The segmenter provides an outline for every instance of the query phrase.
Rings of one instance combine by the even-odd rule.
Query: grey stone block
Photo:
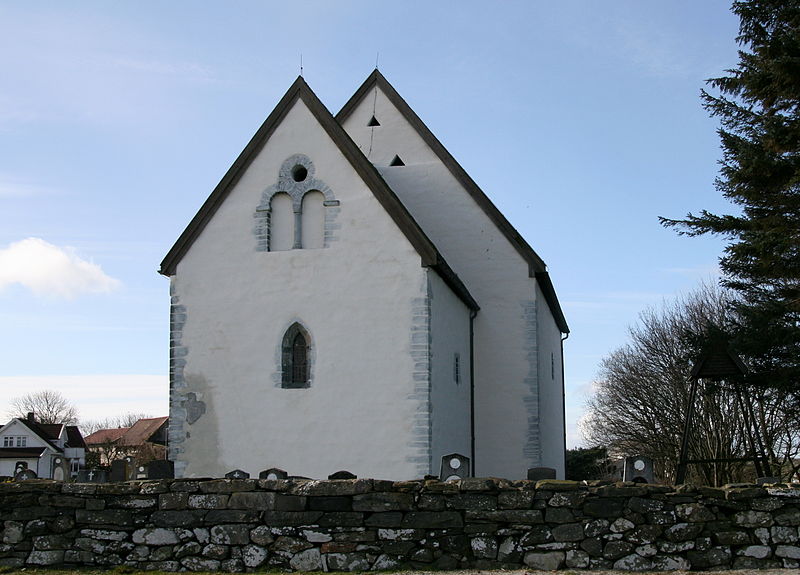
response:
[[[557,542],[581,541],[584,537],[584,529],[582,523],[572,523],[570,524],[563,524],[555,526],[552,530],[553,539]]]
[[[434,512],[423,512],[410,512],[405,515],[402,522],[402,527],[417,528],[425,528],[432,529],[454,527],[463,527],[463,521],[460,514],[454,511]]]
[[[376,492],[356,495],[352,499],[352,507],[354,511],[380,512],[385,511],[408,511],[413,509],[414,500],[412,494],[404,493]]]
[[[525,554],[524,559],[524,564],[533,569],[548,571],[554,571],[560,569],[564,563],[565,559],[565,554],[563,551],[543,552],[545,553],[531,551]]]
[[[274,510],[276,507],[276,493],[270,492],[243,492],[231,494],[230,499],[227,503],[228,509]]]
[[[296,571],[318,571],[323,569],[321,554],[319,549],[315,548],[310,548],[295,555],[290,559],[289,564],[292,569]]]

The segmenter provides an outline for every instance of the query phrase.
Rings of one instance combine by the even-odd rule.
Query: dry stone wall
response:
[[[668,570],[675,569],[768,568],[800,568],[800,484],[765,486],[735,485],[720,489],[629,484],[587,484],[565,481],[515,481],[473,478],[445,483],[434,480],[397,482],[363,479],[319,481],[309,480],[162,480],[107,484],[86,484],[33,481],[0,484],[0,566],[100,566],[127,565],[140,569],[245,571],[264,568],[361,571],[403,568],[431,569],[488,568]]]

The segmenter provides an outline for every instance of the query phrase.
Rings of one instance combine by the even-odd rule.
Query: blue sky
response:
[[[133,411],[161,415],[168,411],[168,280],[156,273],[159,263],[209,193],[298,74],[302,54],[305,80],[334,114],[378,63],[382,72],[547,263],[572,332],[565,345],[569,444],[581,442],[574,427],[602,357],[625,342],[627,328],[642,310],[715,277],[722,240],[681,238],[659,226],[657,216],[679,217],[690,211],[731,209],[713,187],[720,155],[715,123],[700,106],[699,93],[706,79],[736,65],[737,20],[723,0],[666,0],[478,2],[368,1],[330,2],[0,2],[0,274],[0,412],[12,397],[41,389],[56,389],[75,402],[86,420]]]

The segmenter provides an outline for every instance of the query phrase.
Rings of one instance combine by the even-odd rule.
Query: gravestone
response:
[[[57,481],[63,481],[65,477],[65,465],[64,458],[60,456],[53,458],[52,478]]]
[[[120,482],[128,480],[128,464],[126,460],[122,459],[123,460],[115,460],[111,462],[111,470],[109,478],[110,482]]]
[[[543,480],[550,479],[556,479],[556,471],[554,468],[546,467],[535,467],[533,468],[529,468],[527,472],[527,479],[533,481]]]
[[[625,458],[623,472],[623,481],[629,481],[639,483],[654,483],[653,461],[651,458],[640,455]]]
[[[260,472],[259,474],[259,478],[262,479],[276,480],[277,479],[288,479],[288,473],[284,470],[277,468],[271,468]]]
[[[77,481],[81,483],[107,483],[107,471],[100,469],[84,469],[79,471]]]
[[[133,479],[140,480],[147,479],[147,468],[145,463],[138,463],[134,466]]]
[[[167,460],[152,460],[147,465],[147,479],[169,479],[174,478],[174,462]]]
[[[442,481],[458,480],[470,477],[470,459],[464,455],[453,453],[442,457],[439,478]]]
[[[226,473],[224,477],[228,479],[246,479],[250,477],[249,473],[239,469],[237,469],[230,472]]]
[[[23,481],[37,478],[37,474],[33,470],[29,469],[23,469],[15,474],[14,481]]]
[[[758,477],[756,480],[756,484],[759,485],[773,484],[777,484],[781,482],[780,477],[770,476],[764,477]]]
[[[356,479],[357,477],[356,475],[348,471],[344,470],[340,470],[328,476],[328,480],[349,479]]]

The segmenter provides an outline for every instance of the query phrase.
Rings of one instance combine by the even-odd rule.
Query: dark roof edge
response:
[[[469,175],[382,74],[376,68],[342,108],[336,116],[336,120],[342,125],[361,100],[376,83],[439,158],[452,174],[462,185],[481,208],[506,237],[529,265],[529,276],[533,277],[536,272],[547,270],[545,263],[486,195]]]
[[[202,231],[247,167],[261,149],[281,120],[288,112],[298,95],[303,85],[307,87],[302,77],[298,77],[260,127],[243,150],[236,159],[165,257],[158,272],[166,276],[174,275],[178,263],[196,238]]]
[[[379,173],[302,78],[298,77],[241,153],[179,238],[162,262],[159,272],[164,275],[174,275],[178,263],[222,203],[232,188],[261,149],[277,126],[298,99],[302,100],[332,140],[406,237],[421,257],[423,267],[434,267],[459,297],[472,309],[478,309],[477,304],[461,281],[448,265],[437,249]]]
[[[554,320],[562,333],[567,335],[570,331],[561,307],[553,285],[549,274],[546,270],[535,274],[536,279],[553,316]]]
[[[437,272],[449,288],[473,311],[477,312],[480,308],[478,304],[472,297],[465,285],[455,272],[449,266],[444,259],[439,256],[441,259],[436,265],[432,266]]]
[[[48,446],[57,452],[63,452],[63,449],[59,448],[56,444],[52,442],[42,428],[39,427],[38,422],[31,422],[24,418],[15,418],[22,424],[35,434],[42,440],[47,443]]]
[[[376,68],[336,115],[336,119],[341,125],[376,83],[448,169],[509,241],[528,264],[529,276],[537,279],[556,322],[563,333],[570,333],[544,262],[527,242],[511,224],[430,130],[381,73]]]
[[[378,200],[396,224],[415,248],[421,257],[423,266],[434,268],[453,291],[470,309],[479,310],[478,305],[465,286],[438,251],[435,246],[375,167],[366,157],[330,112],[308,87],[307,92],[301,91],[301,97],[309,109]]]

